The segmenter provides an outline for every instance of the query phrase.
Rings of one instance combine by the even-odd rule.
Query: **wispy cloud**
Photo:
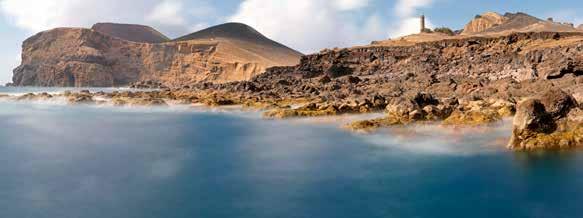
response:
[[[431,5],[433,2],[433,0],[398,0],[396,4],[395,9],[396,14],[400,17],[409,17],[415,14],[419,8],[427,7]]]
[[[97,22],[136,23],[150,25],[173,37],[216,24],[220,21],[236,21],[251,25],[267,36],[306,53],[314,52],[324,48],[343,47],[369,43],[371,41],[400,36],[417,32],[419,28],[418,21],[419,9],[428,8],[436,0],[398,0],[394,2],[392,11],[374,7],[384,3],[380,0],[245,0],[236,3],[236,10],[231,14],[225,11],[225,3],[221,1],[197,0],[82,0],[0,0],[0,12],[16,26],[32,33],[62,26],[87,27]],[[431,21],[427,20],[428,26],[431,26]]]
[[[562,10],[552,11],[545,14],[543,15],[546,17],[552,17],[555,21],[562,22],[574,23],[575,25],[576,26],[582,24],[583,24],[583,14],[582,14],[576,10],[572,9],[564,9]]]
[[[15,26],[28,31],[32,33],[62,26],[79,27],[88,27],[95,23],[100,22],[136,23],[151,25],[170,35],[177,35],[186,33],[192,26],[197,25],[198,19],[188,19],[191,14],[189,9],[187,10],[183,0],[126,0],[122,1],[114,0],[27,0],[0,0],[0,13],[4,15]],[[201,5],[206,5],[204,0],[196,0],[188,2],[195,5],[200,2]],[[200,13],[200,10],[191,10],[195,12]]]
[[[398,0],[395,6],[394,11],[397,16],[395,21],[392,26],[393,26],[389,32],[390,37],[398,37],[416,33],[418,33],[420,29],[420,25],[419,16],[421,14],[418,9],[430,7],[435,0]],[[426,19],[426,24],[428,28],[433,26],[430,19]]]
[[[151,12],[146,16],[146,20],[151,21],[162,24],[169,25],[180,25],[178,26],[186,25],[187,21],[182,15],[183,4],[181,1],[171,0],[165,0],[154,6]]]
[[[370,2],[366,0],[321,0],[317,1],[311,0],[277,1],[267,0],[245,0],[239,7],[236,13],[227,20],[249,24],[268,36],[306,53],[317,51],[324,48],[349,46],[357,44],[367,43],[373,40],[386,37],[386,27],[378,15],[374,13],[370,14],[365,13],[364,8],[368,7]]]

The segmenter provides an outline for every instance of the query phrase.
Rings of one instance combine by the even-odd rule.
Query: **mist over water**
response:
[[[530,154],[508,152],[504,148],[509,135],[509,121],[489,127],[467,129],[453,129],[430,125],[387,129],[368,135],[350,133],[338,128],[345,120],[294,120],[284,121],[262,120],[258,112],[242,112],[236,109],[213,110],[185,107],[155,108],[123,108],[32,103],[0,102],[0,213],[0,217],[22,217],[49,218],[60,217],[115,218],[260,217],[565,217],[583,217],[583,183],[583,154],[578,151]]]

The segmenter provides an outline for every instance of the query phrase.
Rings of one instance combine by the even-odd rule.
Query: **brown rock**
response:
[[[160,42],[164,36],[157,36],[156,31],[148,27],[129,25],[97,24],[95,30],[76,28],[59,28],[39,33],[23,42],[23,56],[21,65],[14,70],[13,83],[18,86],[53,86],[100,87],[123,86],[143,80],[157,80],[168,86],[180,87],[201,81],[218,82],[216,83],[247,80],[273,66],[287,66],[297,64],[301,54],[267,38],[250,27],[243,24],[230,23],[203,30],[170,42],[154,44],[150,42]]]
[[[462,34],[473,34],[485,31],[486,30],[497,25],[499,25],[508,20],[506,19],[509,19],[497,13],[493,12],[488,12],[481,15],[479,15],[464,27]]]
[[[547,112],[544,105],[538,99],[530,99],[519,103],[514,121],[512,137],[507,148],[515,150],[529,150],[543,148],[552,148],[558,146],[557,141],[548,141],[549,137],[554,138],[558,136],[565,136],[572,135],[569,133],[566,134],[560,133],[553,135],[557,129],[557,117],[553,117],[553,115]]]
[[[554,90],[550,90],[543,94],[540,98],[541,102],[544,106],[546,111],[555,119],[561,118],[566,116],[572,108],[579,106],[572,96],[561,90],[556,89]]]
[[[75,93],[77,94],[72,94],[68,96],[67,100],[69,104],[91,104],[96,102],[93,99],[92,95],[84,93]]]

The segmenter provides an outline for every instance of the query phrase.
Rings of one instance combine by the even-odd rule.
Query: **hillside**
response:
[[[509,19],[508,18],[494,12],[486,12],[486,13],[479,15],[478,15],[466,25],[465,26],[461,34],[464,35],[469,35],[477,33],[482,32],[488,29],[501,24],[507,21]]]
[[[381,46],[410,46],[418,43],[457,39],[465,39],[475,37],[498,37],[508,35],[515,33],[542,32],[555,32],[559,33],[566,32],[579,32],[583,33],[583,28],[576,28],[571,24],[543,20],[521,12],[515,13],[508,13],[501,15],[495,12],[487,12],[480,15],[477,15],[465,25],[463,30],[457,35],[448,35],[440,33],[422,33],[414,34],[392,39],[376,41],[369,45],[358,47]]]
[[[17,86],[96,86],[100,87],[115,86],[126,86],[136,82],[151,81],[169,86],[182,86],[200,82],[224,83],[234,81],[247,80],[263,72],[268,68],[274,66],[288,66],[298,64],[301,53],[275,42],[260,34],[252,28],[242,24],[228,24],[209,28],[172,41],[154,29],[146,26],[102,23],[94,25],[92,29],[78,28],[59,28],[39,33],[23,42],[23,56],[21,65],[14,70],[13,83]]]
[[[571,26],[564,24],[551,21],[543,20],[527,14],[523,13],[508,13],[503,16],[507,18],[507,20],[499,25],[494,26],[485,30],[481,34],[501,33],[522,32],[574,32],[578,30]]]
[[[203,42],[208,41],[213,41],[223,43],[223,50],[219,50],[218,56],[228,59],[238,59],[242,61],[259,60],[267,65],[274,66],[279,65],[281,66],[294,65],[298,63],[298,57],[303,54],[272,40],[266,37],[250,26],[240,23],[228,23],[208,28],[173,40],[175,42],[189,41],[194,42],[199,41]]]
[[[102,23],[96,23],[91,29],[98,32],[121,39],[134,42],[153,43],[159,43],[171,40],[163,34],[153,28],[148,26],[129,24]]]

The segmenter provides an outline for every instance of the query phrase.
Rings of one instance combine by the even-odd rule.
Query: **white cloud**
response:
[[[245,0],[234,15],[229,18],[230,21],[242,22],[252,26],[268,36],[303,52],[314,52],[324,48],[349,46],[368,43],[374,40],[381,40],[389,37],[397,37],[419,32],[419,9],[430,6],[435,0],[398,0],[395,4],[392,13],[386,12],[381,9],[371,9],[372,0],[306,0],[284,1],[260,0]],[[431,21],[427,18],[426,23],[428,27],[432,27]],[[380,15],[381,13],[394,14],[392,16]],[[393,21],[387,21],[390,17]]]
[[[335,1],[334,1],[336,8],[340,10],[352,10],[362,8],[368,6],[369,2],[369,0],[337,0]]]
[[[365,19],[357,20],[361,8],[367,6],[368,0],[306,0],[284,1],[260,0],[245,0],[239,7],[237,12],[227,20],[238,22],[242,22],[254,27],[258,30],[274,40],[279,41],[303,52],[314,52],[324,48],[349,46],[357,44],[367,43],[373,40],[386,37],[386,32],[382,27],[381,19],[376,15],[365,15]]]
[[[93,24],[99,22],[135,23],[151,25],[159,29],[163,32],[174,36],[186,33],[193,24],[185,16],[191,15],[184,11],[184,0],[126,0],[122,1],[116,0],[0,0],[0,12],[11,22],[16,26],[32,33],[58,27],[66,26],[71,27],[89,27]],[[187,2],[190,4],[197,4],[198,0]]]
[[[181,15],[183,6],[182,2],[174,0],[165,0],[156,5],[146,18],[146,20],[156,22],[161,24],[170,25],[180,25],[178,26],[184,25],[187,23],[184,17]]]
[[[400,19],[398,23],[389,31],[389,35],[392,37],[396,37],[405,36],[407,35],[419,33],[421,28],[420,27],[420,18],[418,17],[406,17],[408,18],[404,18]],[[426,27],[429,28],[433,28],[434,26],[431,22],[431,21],[427,19],[426,22]]]
[[[395,3],[393,11],[373,8],[373,4],[381,4],[379,0],[242,0],[233,15],[219,14],[213,4],[221,4],[205,0],[36,0],[0,0],[0,12],[18,27],[32,32],[36,32],[61,26],[87,27],[97,22],[137,23],[151,25],[164,33],[174,37],[215,24],[220,20],[241,22],[251,25],[269,37],[304,52],[314,52],[324,48],[343,47],[368,43],[372,41],[418,32],[419,24],[413,21],[419,14],[419,9],[429,6],[435,0],[399,0]]]
[[[59,6],[68,4],[66,0],[42,1],[10,0],[5,0],[0,3],[0,8],[4,14],[11,18],[15,25],[33,31],[38,31],[57,26],[65,20],[62,16],[62,12],[68,10],[68,9]]]
[[[419,33],[420,29],[420,14],[419,9],[430,6],[433,2],[433,0],[398,0],[395,6],[394,11],[397,16],[396,22],[391,25],[392,27],[388,34],[392,37],[398,37],[412,34]],[[429,18],[426,18],[426,26],[431,29],[433,26]]]
[[[415,14],[419,8],[426,7],[432,4],[433,0],[398,0],[395,7],[395,11],[399,17],[407,17],[411,16]]]
[[[562,9],[564,10],[559,10],[546,13],[543,17],[551,17],[557,22],[562,22],[573,23],[576,27],[581,24],[583,24],[583,15],[582,15],[575,10],[573,9]]]

